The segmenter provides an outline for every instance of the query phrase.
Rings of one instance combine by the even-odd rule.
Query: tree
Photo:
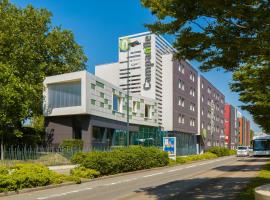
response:
[[[24,119],[42,114],[42,94],[43,88],[42,83],[45,77],[47,76],[86,69],[86,64],[87,59],[83,52],[82,47],[77,44],[71,31],[61,29],[60,27],[55,27],[51,25],[51,20],[52,14],[45,9],[35,9],[30,5],[25,8],[19,8],[12,4],[7,0],[0,0],[0,133],[12,132],[21,128]]]
[[[266,132],[270,132],[270,64],[261,62],[259,66],[257,65],[258,61],[255,63],[249,63],[245,66],[242,67],[238,70],[234,72],[233,77],[234,82],[231,85],[232,90],[239,93],[240,100],[246,104],[241,107],[249,111],[253,116],[254,121],[262,126]]]
[[[232,87],[240,93],[240,100],[243,100],[248,105],[242,106],[253,114],[255,121],[261,125],[264,129],[270,131],[266,124],[270,122],[269,114],[270,112],[269,105],[270,99],[263,99],[264,108],[268,108],[268,110],[262,110],[261,104],[262,98],[259,102],[253,101],[257,98],[246,98],[257,91],[255,87],[246,88],[247,84],[238,79],[242,69],[247,71],[250,65],[254,65],[252,72],[256,73],[256,80],[264,79],[264,75],[261,74],[261,65],[265,65],[264,70],[269,74],[269,67],[265,67],[270,64],[270,2],[262,0],[253,1],[249,0],[242,1],[200,0],[141,0],[142,4],[151,10],[153,14],[157,17],[157,21],[146,26],[152,31],[159,34],[173,34],[175,37],[174,45],[177,51],[175,57],[179,59],[187,59],[201,61],[201,71],[207,71],[216,68],[222,68],[226,71],[230,71],[235,72],[234,79],[236,85]],[[261,90],[267,90],[270,86],[268,82],[264,83],[256,81],[257,84],[260,84]]]

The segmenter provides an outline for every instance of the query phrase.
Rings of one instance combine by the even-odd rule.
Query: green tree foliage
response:
[[[55,27],[51,25],[51,20],[52,14],[45,9],[35,9],[30,5],[25,8],[18,8],[7,0],[0,0],[0,132],[6,132],[10,129],[19,131],[24,119],[42,114],[42,94],[43,88],[42,83],[45,77],[47,76],[86,69],[86,58],[81,47],[75,42],[74,37],[71,31],[61,29],[60,27]]]
[[[255,121],[263,127],[266,131],[270,133],[270,67],[268,63],[262,63],[258,67],[255,62],[242,67],[238,70],[234,72],[233,78],[234,82],[231,86],[233,91],[239,92],[240,96],[240,100],[246,104],[242,107],[247,110],[252,114]]]
[[[254,1],[248,0],[243,1],[197,0],[141,0],[142,4],[146,7],[150,9],[157,19],[155,23],[147,25],[151,31],[161,34],[171,34],[176,37],[174,45],[177,51],[175,57],[181,59],[194,59],[202,63],[201,70],[206,71],[216,68],[222,68],[226,71],[236,71],[234,75],[235,85],[232,86],[233,90],[240,93],[240,100],[247,104],[244,108],[253,114],[255,121],[261,125],[265,130],[269,131],[270,118],[269,117],[270,111],[269,107],[270,101],[269,97],[269,76],[270,70],[269,66],[270,58],[270,1],[258,0]],[[259,80],[264,80],[268,73],[268,79],[266,82]]]

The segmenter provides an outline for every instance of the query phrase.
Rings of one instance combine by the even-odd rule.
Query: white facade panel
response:
[[[44,113],[45,116],[58,116],[65,115],[84,114],[88,114],[124,122],[126,122],[127,118],[127,114],[126,105],[127,99],[126,92],[118,87],[100,78],[85,71],[80,71],[82,72],[77,72],[59,75],[46,78],[44,82],[44,99],[45,99],[43,103]],[[129,120],[131,124],[145,125],[150,126],[158,126],[157,119],[157,105],[156,100],[148,98],[133,94],[130,94],[129,107]],[[50,107],[48,86],[52,85],[65,83],[74,81],[81,82],[81,106],[61,107]],[[113,95],[121,97],[122,101],[121,107],[121,111],[117,111],[113,110]],[[145,105],[149,106],[151,112],[150,117],[145,116]],[[133,110],[133,102],[137,102],[136,110]]]

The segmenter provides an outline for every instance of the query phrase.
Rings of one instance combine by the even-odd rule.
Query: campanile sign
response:
[[[145,78],[143,86],[144,90],[146,90],[146,91],[151,89],[151,73],[152,69],[151,69],[154,65],[151,61],[151,35],[145,37],[145,42],[144,40],[143,46],[145,57]]]

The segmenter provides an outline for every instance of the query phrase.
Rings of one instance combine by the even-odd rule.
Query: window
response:
[[[79,81],[75,81],[77,82],[62,83],[50,84],[48,86],[48,103],[50,108],[70,107],[75,106],[81,106],[81,82]]]
[[[115,95],[113,95],[113,110],[118,112],[122,112],[123,98],[119,96]]]
[[[151,119],[152,118],[151,109],[151,105],[145,104],[145,118],[150,118]]]
[[[178,105],[184,107],[184,100],[185,102],[184,98],[180,97],[178,97]]]
[[[194,82],[195,80],[195,76],[191,71],[190,74],[190,78],[189,76],[190,80]]]
[[[104,98],[104,93],[102,92],[100,92],[100,97],[103,98]]]
[[[210,93],[211,95],[211,89],[208,87],[207,91],[209,95]]]
[[[178,88],[183,90],[184,91],[185,90],[184,81],[180,80],[178,80]]]
[[[137,111],[138,107],[137,103],[139,103],[137,101],[133,101],[133,105],[132,110],[135,114]]]
[[[91,100],[91,104],[94,105],[95,105],[96,100],[92,99]]]
[[[91,89],[95,89],[95,84],[91,83]]]
[[[102,102],[100,102],[100,107],[104,108],[104,103]]]
[[[81,121],[80,119],[76,117],[72,117],[72,138],[75,139],[81,139],[82,137],[82,132]]]
[[[195,125],[195,119],[191,118],[190,121],[190,126],[194,127]]]
[[[178,120],[179,125],[180,124],[184,124],[185,122],[184,115],[180,114],[179,113]]]
[[[190,89],[190,94],[191,96],[195,96],[195,89],[191,88]]]
[[[195,104],[191,103],[190,105],[190,109],[191,111],[195,111]]]
[[[178,70],[180,71],[178,72],[182,72],[180,73],[184,74],[184,64],[183,66],[180,62]]]
[[[204,88],[204,83],[203,81],[201,85],[202,89]]]
[[[96,81],[96,86],[103,88],[104,88],[104,84],[98,81]]]
[[[204,96],[202,94],[201,101],[204,102]]]
[[[204,114],[204,109],[202,109],[202,117]]]

